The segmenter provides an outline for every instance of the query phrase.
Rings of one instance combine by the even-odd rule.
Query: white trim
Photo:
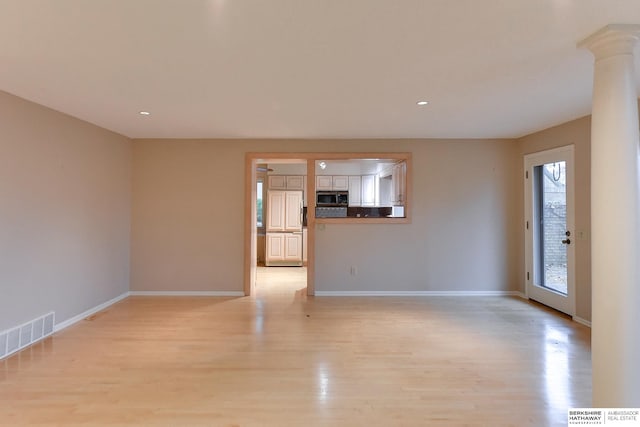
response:
[[[128,297],[130,292],[124,292],[124,293],[106,302],[92,308],[82,313],[75,316],[64,321],[54,325],[54,329],[53,332],[56,333],[86,318],[98,312],[103,310],[112,305]]]
[[[314,296],[380,296],[391,297],[414,296],[498,296],[514,296],[523,297],[522,293],[518,291],[316,291]]]
[[[588,327],[591,328],[591,321],[581,318],[577,316],[574,316],[573,315],[572,320],[578,323]]]
[[[130,291],[129,294],[131,296],[197,296],[220,297],[241,297],[245,296],[243,291],[239,291]]]

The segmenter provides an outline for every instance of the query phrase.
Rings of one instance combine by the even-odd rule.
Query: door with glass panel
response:
[[[525,166],[525,246],[526,267],[525,278],[527,297],[570,315],[574,315],[575,299],[575,273],[574,185],[573,145],[552,150],[526,155],[524,160]]]

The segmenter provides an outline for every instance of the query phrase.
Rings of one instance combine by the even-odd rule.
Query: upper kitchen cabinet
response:
[[[379,173],[379,195],[381,204],[391,206],[405,206],[407,195],[406,173],[407,169],[405,160],[388,166]]]
[[[348,198],[349,196],[349,206],[358,207],[356,206],[367,207],[376,207],[376,175],[351,175],[348,177],[349,181]]]
[[[392,203],[396,206],[403,206],[406,198],[406,162],[400,162],[393,165],[392,174],[393,194]]]
[[[289,176],[281,175],[268,175],[268,188],[275,190],[304,190],[304,176],[300,175],[287,175]]]
[[[287,177],[283,175],[271,175],[269,176],[268,177],[268,187],[269,189],[278,190],[286,190],[287,188]]]
[[[339,191],[348,191],[349,187],[349,177],[347,176],[341,175],[343,176],[332,176],[332,190]]]
[[[376,206],[376,175],[363,175],[361,178],[361,206]]]
[[[304,176],[298,175],[294,175],[296,176],[286,176],[286,188],[289,190],[304,190]]]
[[[327,176],[320,175],[316,176],[316,191],[329,191],[333,190],[333,177],[331,176]]]
[[[349,196],[348,203],[349,206],[361,206],[362,202],[362,176],[357,175],[353,175],[348,177],[349,186],[348,189]]]
[[[316,175],[316,191],[348,191],[349,187],[349,176],[343,175],[338,176],[332,175]]]
[[[306,169],[306,162],[298,161],[294,163],[289,162],[283,163],[269,163],[268,168],[269,174],[267,178],[268,185],[268,189],[275,190],[299,190],[303,191],[303,205],[307,207],[307,193],[306,184],[307,180]]]

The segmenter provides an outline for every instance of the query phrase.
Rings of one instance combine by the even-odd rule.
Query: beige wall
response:
[[[316,291],[523,291],[523,154],[570,144],[576,145],[576,230],[586,231],[587,240],[576,242],[577,268],[577,316],[590,320],[589,118],[581,119],[513,141],[505,140],[318,140],[314,141],[240,140],[135,140],[132,148],[129,139],[0,91],[0,321],[0,331],[54,309],[60,322],[130,290],[242,290],[244,234],[244,157],[246,152],[327,152],[404,151],[413,152],[413,224],[391,224],[327,225],[316,233]],[[350,266],[357,266],[358,275],[350,275]]]
[[[243,282],[244,214],[244,156],[246,152],[408,151],[413,153],[414,204],[413,223],[408,225],[328,225],[316,234],[316,291],[346,290],[351,291],[445,291],[450,290],[503,291],[520,289],[517,254],[519,241],[512,238],[520,223],[516,216],[522,189],[515,180],[521,162],[515,141],[497,140],[440,141],[436,140],[347,141],[135,140],[133,151],[133,197],[131,290],[194,290],[241,291]],[[350,276],[350,265],[358,266],[358,275]]]
[[[576,265],[576,316],[591,321],[591,277],[590,212],[590,117],[589,116],[529,135],[518,140],[519,158],[518,185],[522,188],[521,195],[524,190],[524,155],[549,149],[573,144],[575,148],[575,238],[571,241],[575,243]],[[517,247],[518,251],[518,276],[524,278],[524,233],[521,229],[518,235],[519,243]],[[518,217],[524,219],[523,199],[518,205]],[[577,238],[579,232],[584,232],[585,239]]]
[[[128,291],[129,285],[130,175],[131,144],[129,139],[0,91],[0,330],[15,326],[51,311],[55,311],[57,324]]]

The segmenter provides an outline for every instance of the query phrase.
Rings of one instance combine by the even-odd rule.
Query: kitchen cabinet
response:
[[[306,184],[307,180],[306,175],[268,175],[268,188],[272,190],[303,190],[303,206],[307,206]]]
[[[302,265],[303,249],[302,223],[303,199],[302,191],[276,190],[269,190],[267,194],[266,235],[265,265]]]
[[[269,266],[278,265],[302,265],[303,253],[303,236],[301,232],[299,233],[267,233],[266,240],[266,256],[265,265]]]
[[[302,191],[269,190],[267,200],[267,219],[266,232],[286,232],[301,231],[302,227]]]
[[[305,174],[303,177],[303,206],[306,207],[308,206],[307,189],[307,177]]]
[[[404,206],[406,199],[406,162],[400,162],[393,165],[392,172],[392,204],[398,206]]]
[[[304,180],[302,175],[295,175],[293,176],[286,176],[286,189],[289,190],[304,190]]]
[[[361,178],[361,206],[369,207],[376,206],[376,179],[375,175],[363,175]]]
[[[333,177],[328,175],[317,175],[316,178],[316,191],[331,191],[333,188]]]
[[[286,190],[287,188],[287,177],[283,175],[269,175],[268,178],[268,188],[274,190]]]
[[[276,190],[304,190],[304,185],[305,175],[268,175],[268,185],[269,189]]]
[[[332,176],[332,190],[339,191],[347,191],[349,188],[349,177],[347,176]]]
[[[349,176],[343,175],[316,175],[316,191],[347,191],[349,188]]]
[[[356,175],[352,176],[349,176],[349,206],[356,206],[371,207],[376,206],[376,179],[375,175]]]
[[[303,264],[306,265],[308,257],[307,258],[308,250],[308,241],[307,236],[308,232],[307,231],[307,227],[303,228],[303,241],[302,243],[303,247],[302,252],[303,250],[303,255],[302,260],[303,258]]]
[[[285,192],[280,190],[269,190],[267,200],[267,216],[266,231],[284,231],[285,227],[284,220],[285,222],[285,215],[284,211],[285,207]]]
[[[361,206],[362,192],[362,176],[349,176],[348,179],[349,184],[348,188],[349,196],[349,206]]]

